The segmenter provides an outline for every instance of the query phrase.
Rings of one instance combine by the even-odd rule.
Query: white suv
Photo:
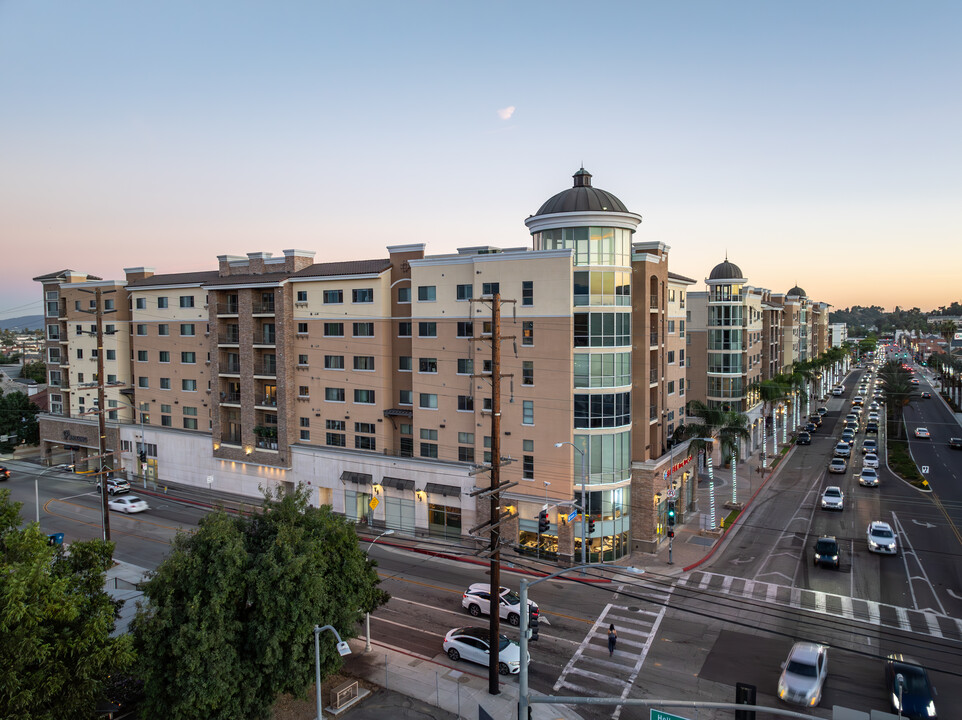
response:
[[[477,617],[483,614],[489,614],[491,597],[490,584],[486,583],[474,583],[463,593],[462,605],[472,616]],[[515,592],[504,587],[500,587],[500,617],[507,620],[512,625],[517,627],[520,623],[520,596]],[[528,604],[529,609],[535,614],[539,613],[538,604],[529,599]]]

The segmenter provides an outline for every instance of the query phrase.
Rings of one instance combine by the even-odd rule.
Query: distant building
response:
[[[828,326],[828,334],[829,338],[828,343],[830,347],[842,347],[848,340],[848,332],[846,323],[830,323]]]

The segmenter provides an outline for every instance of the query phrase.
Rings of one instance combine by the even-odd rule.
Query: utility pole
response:
[[[490,486],[493,491],[490,497],[490,516],[493,521],[500,517],[500,466],[501,374],[501,330],[500,326],[501,310],[500,294],[496,292],[493,297],[492,306],[492,404],[491,427],[492,464],[490,478]],[[490,629],[489,694],[496,695],[500,693],[499,684],[500,584],[500,523],[495,521],[490,530],[491,557],[490,566],[490,603],[489,607]],[[526,612],[526,608],[521,608],[520,612]]]

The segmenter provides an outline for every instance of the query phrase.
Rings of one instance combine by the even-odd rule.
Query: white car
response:
[[[834,450],[834,455],[837,457],[849,457],[851,454],[851,448],[850,443],[843,441],[837,443]]]
[[[871,468],[876,469],[879,467],[879,459],[877,454],[875,452],[866,454],[863,458],[863,466],[867,468]]]
[[[861,450],[863,454],[873,453],[877,453],[878,446],[877,441],[873,439],[867,439],[863,441]]]
[[[843,510],[844,506],[844,496],[839,486],[828,486],[824,492],[822,497],[821,504],[822,509]]]
[[[489,662],[490,649],[490,634],[488,628],[472,627],[454,628],[446,634],[443,643],[443,650],[451,660],[456,661],[461,659],[487,666]],[[520,672],[520,647],[516,642],[509,640],[505,635],[499,635],[499,671],[500,675],[516,674]]]
[[[820,703],[824,684],[827,674],[827,647],[812,643],[800,642],[794,645],[786,662],[782,664],[782,671],[777,688],[779,698],[786,702],[809,707],[815,707]]]
[[[930,434],[926,427],[917,427],[915,430],[915,438],[923,438],[927,439],[930,438]]]
[[[865,399],[861,396],[855,396],[853,399],[853,406],[859,406],[863,404],[864,400]]]
[[[462,605],[473,617],[478,617],[482,614],[486,615],[490,613],[490,583],[474,583],[462,595]],[[504,587],[500,587],[500,618],[508,621],[512,625],[517,627],[520,623],[520,596],[515,592]],[[528,606],[534,615],[540,611],[536,602],[529,599]]]
[[[877,487],[879,484],[879,477],[876,469],[863,466],[858,476],[858,481],[860,485],[868,487]]]
[[[829,465],[828,470],[829,473],[838,474],[844,474],[847,470],[847,461],[843,458],[837,457],[832,459]]]
[[[832,394],[834,396],[840,396],[844,393],[844,388],[840,387],[837,387],[833,389]]]
[[[888,523],[881,521],[874,521],[869,524],[867,531],[867,537],[868,547],[870,551],[886,554],[897,554],[897,538],[891,527]]]
[[[147,502],[136,496],[122,496],[108,501],[108,509],[129,513],[143,512],[149,509]]]

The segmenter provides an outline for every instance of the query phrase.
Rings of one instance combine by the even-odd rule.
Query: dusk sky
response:
[[[952,2],[558,2],[325,2],[0,0],[0,318],[41,312],[41,288],[31,277],[66,268],[122,280],[124,267],[148,266],[160,273],[216,268],[216,255],[297,248],[317,251],[316,262],[385,257],[387,245],[423,242],[429,255],[481,244],[515,247],[531,244],[523,221],[550,196],[568,187],[582,162],[597,186],[615,194],[644,220],[635,238],[669,244],[671,271],[699,280],[728,255],[755,285],[783,293],[797,283],[813,298],[843,309],[851,304],[932,308],[962,299],[962,5]]]

